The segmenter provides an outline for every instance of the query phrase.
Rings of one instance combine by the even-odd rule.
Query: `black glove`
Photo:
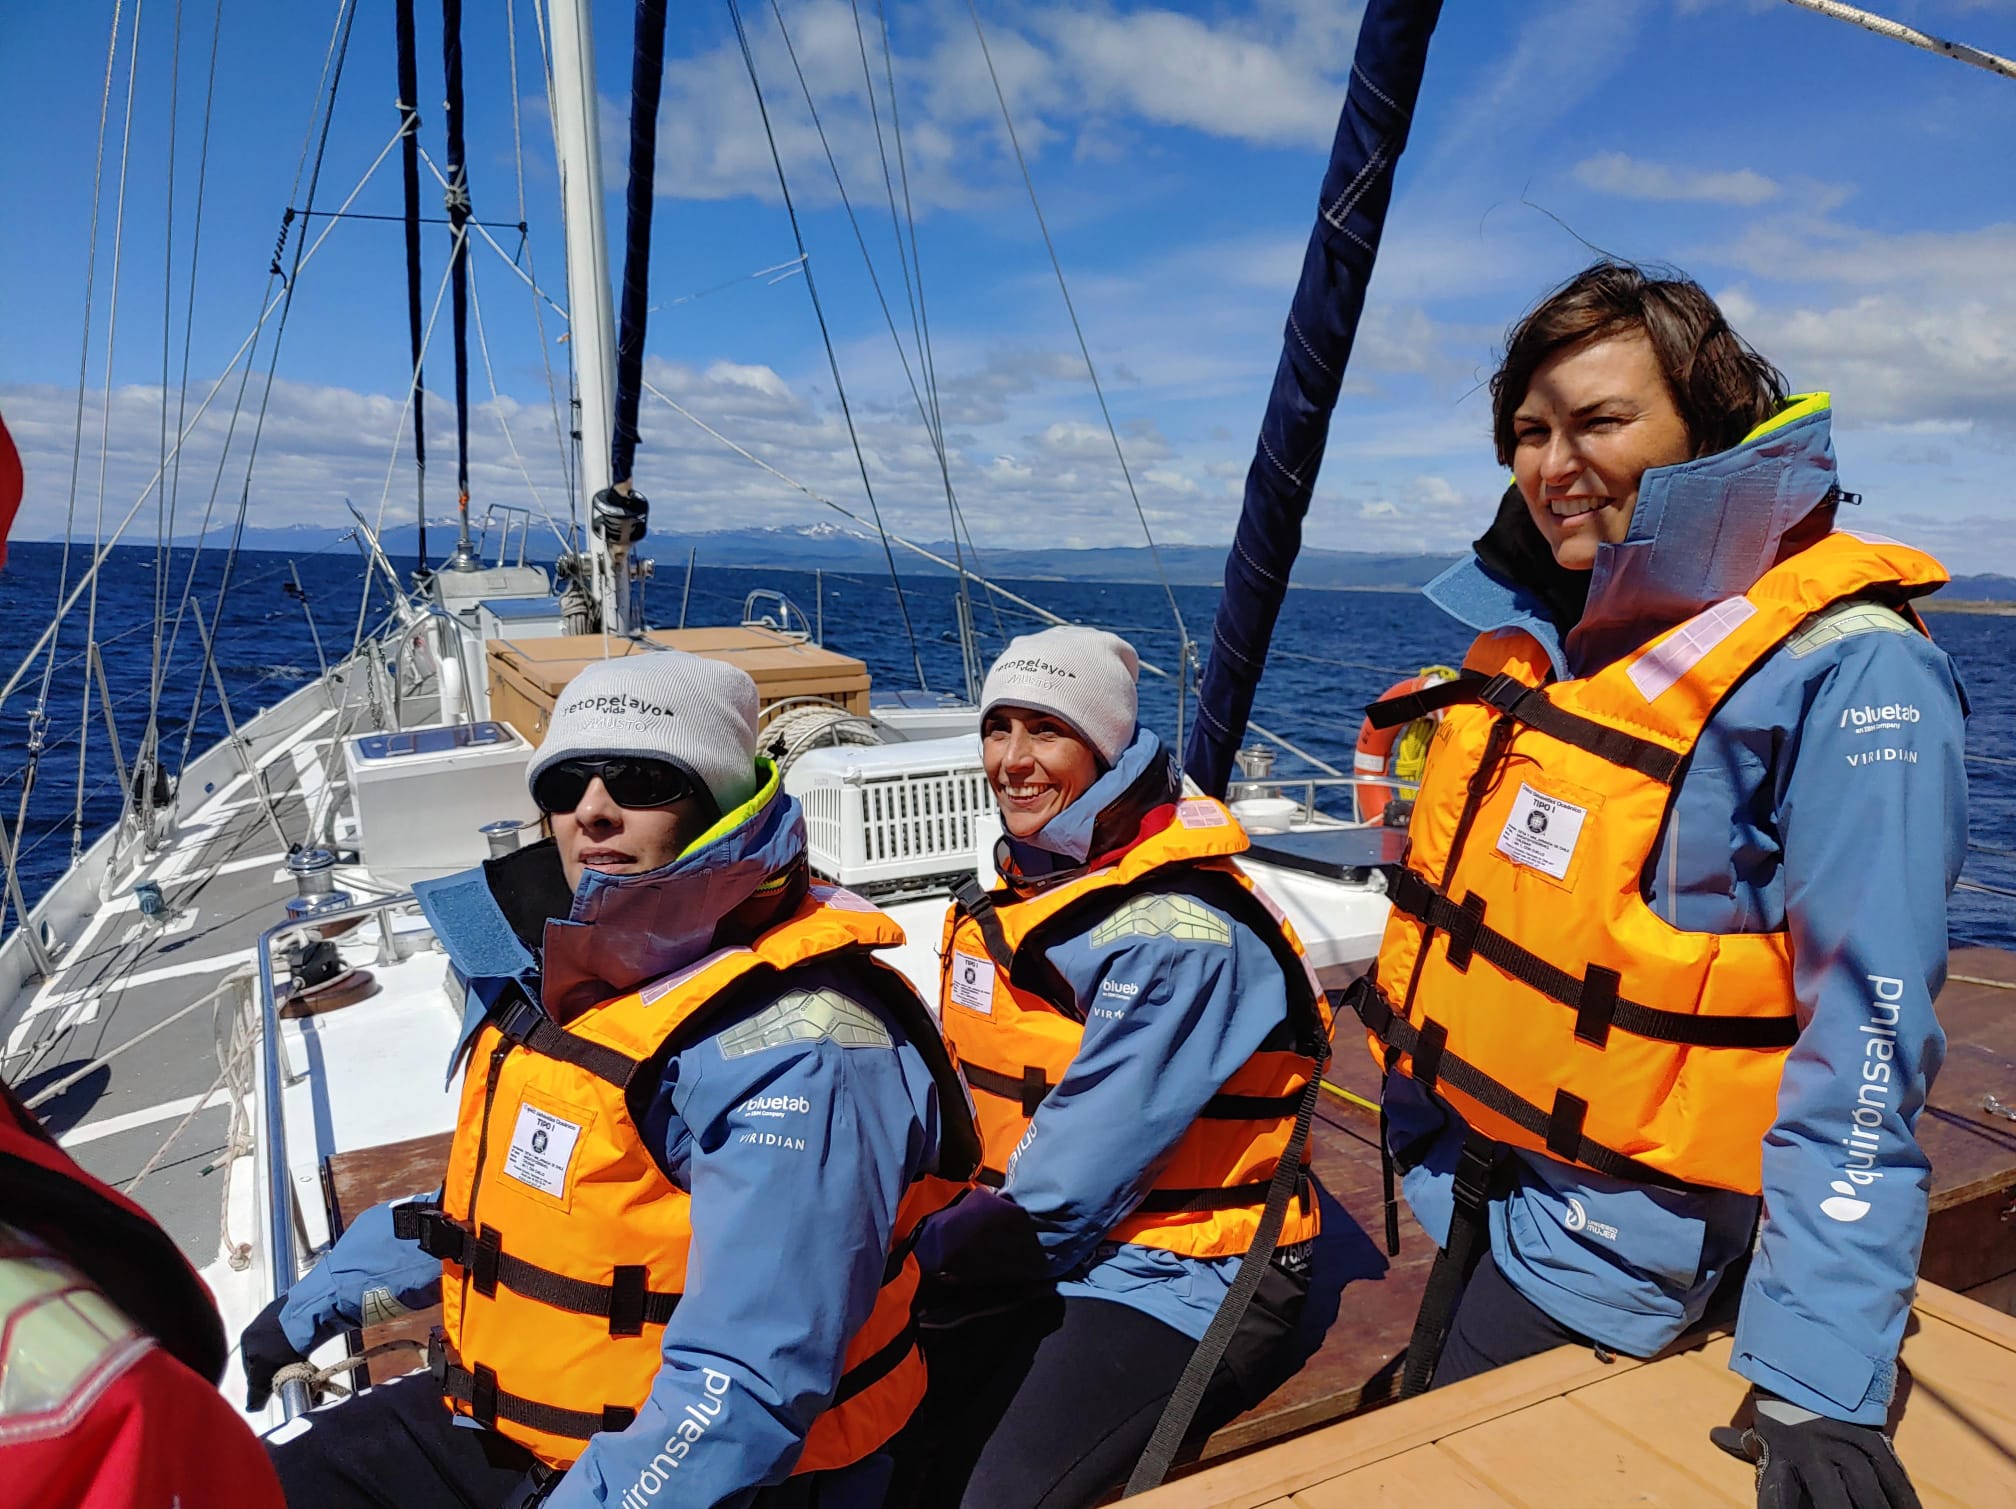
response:
[[[1757,1509],[1921,1509],[1920,1501],[1888,1437],[1878,1427],[1858,1425],[1820,1416],[1758,1390],[1754,1422],[1741,1434],[1739,1450],[1733,1429],[1714,1432],[1717,1444],[1756,1463]]]
[[[279,1320],[284,1298],[273,1302],[260,1312],[241,1334],[240,1352],[247,1383],[246,1407],[249,1412],[263,1409],[270,1399],[274,1374],[282,1368],[305,1360],[292,1344]]]

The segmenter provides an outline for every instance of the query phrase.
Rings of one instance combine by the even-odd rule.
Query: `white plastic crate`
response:
[[[978,839],[996,809],[982,769],[978,736],[967,736],[880,746],[827,748],[805,752],[792,766],[783,784],[805,809],[811,865],[818,873],[850,887],[871,886],[974,871]]]

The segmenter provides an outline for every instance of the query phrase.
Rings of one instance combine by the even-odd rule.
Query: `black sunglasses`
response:
[[[541,772],[533,783],[532,798],[544,813],[572,812],[579,805],[593,779],[600,778],[611,800],[621,807],[636,809],[668,806],[694,794],[694,784],[685,771],[670,762],[648,758],[620,757],[604,759],[570,759],[559,762]]]

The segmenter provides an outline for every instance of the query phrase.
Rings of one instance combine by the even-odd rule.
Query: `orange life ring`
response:
[[[1354,774],[1364,780],[1393,779],[1400,773],[1396,769],[1404,735],[1414,725],[1406,724],[1377,729],[1368,718],[1362,721],[1355,745]],[[1381,785],[1360,785],[1353,788],[1356,815],[1361,822],[1378,822],[1397,793],[1397,787]],[[1448,667],[1434,666],[1388,686],[1379,701],[1425,690],[1454,678],[1455,672]]]

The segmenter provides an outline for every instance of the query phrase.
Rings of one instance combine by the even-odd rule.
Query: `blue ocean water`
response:
[[[1294,590],[1284,607],[1253,717],[1322,759],[1348,770],[1362,707],[1403,675],[1461,658],[1467,636],[1415,594]],[[0,708],[0,816],[21,826],[21,879],[31,903],[71,862],[73,843],[86,845],[118,817],[120,794],[101,707],[95,695],[82,739],[86,603],[79,601],[58,637],[46,705],[41,700],[45,655]],[[175,638],[155,716],[170,769],[226,733],[213,685],[198,686],[203,653],[192,610],[174,624],[192,569],[197,599],[214,612],[224,555],[169,551],[159,567],[152,548],[120,547],[99,579],[96,631],[122,746],[130,756],[149,720],[157,615]],[[947,577],[905,577],[915,656],[889,581],[863,575],[697,567],[687,605],[691,624],[738,622],[748,592],[778,588],[823,626],[826,644],[867,661],[877,687],[915,687],[918,662],[931,689],[962,691],[953,584]],[[1931,619],[1935,635],[1960,665],[1973,708],[1968,733],[1971,821],[1967,880],[2016,891],[2016,618],[1941,613]],[[290,557],[247,550],[236,559],[216,627],[218,669],[235,715],[242,721],[317,674],[316,648],[303,605],[288,594]],[[1179,644],[1168,594],[1158,585],[1050,580],[1003,584],[1057,614],[1122,632],[1148,662],[1174,668]],[[0,575],[0,676],[10,676],[29,656],[61,596],[62,546],[15,544]],[[360,605],[367,578],[354,545],[292,557],[329,658],[349,650],[361,614],[374,625],[388,609],[381,577]],[[1954,941],[2016,948],[2016,900],[1962,890],[1949,913]],[[1011,603],[979,601],[975,610],[986,656],[1039,621]],[[1193,641],[1208,642],[1218,589],[1178,586],[1173,595]],[[1142,718],[1173,735],[1178,711],[1173,682],[1143,675]],[[646,612],[656,626],[677,623],[685,572],[669,570],[651,585]],[[43,749],[24,808],[21,797],[37,705],[46,709]],[[1277,774],[1316,773],[1285,757]],[[660,559],[677,559],[676,543],[659,542]]]

